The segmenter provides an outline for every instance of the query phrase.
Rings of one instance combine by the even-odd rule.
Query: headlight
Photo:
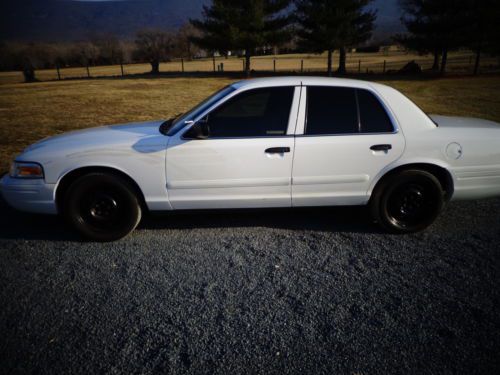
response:
[[[10,176],[14,178],[20,178],[35,179],[44,178],[44,175],[42,166],[36,163],[28,162],[18,162],[14,161],[11,165],[10,172]]]

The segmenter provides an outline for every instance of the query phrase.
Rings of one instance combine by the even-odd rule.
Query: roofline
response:
[[[298,76],[286,76],[282,77],[269,77],[243,80],[233,83],[231,86],[238,90],[244,88],[246,89],[273,86],[310,86],[315,85],[355,87],[360,88],[374,88],[374,86],[379,85],[369,81],[344,78],[322,77]]]

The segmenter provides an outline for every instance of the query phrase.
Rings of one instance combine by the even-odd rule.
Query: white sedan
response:
[[[485,120],[427,115],[401,93],[387,86],[369,82],[326,78],[286,77],[243,81],[227,86],[181,116],[171,120],[102,127],[68,133],[43,140],[27,148],[13,163],[9,174],[0,181],[0,191],[10,205],[20,210],[49,214],[61,214],[86,238],[101,241],[117,240],[135,229],[145,211],[356,205],[368,205],[375,220],[388,230],[403,233],[421,230],[433,222],[447,201],[454,199],[473,199],[500,195],[500,124]]]

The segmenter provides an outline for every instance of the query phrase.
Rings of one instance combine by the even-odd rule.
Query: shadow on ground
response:
[[[206,211],[173,213],[151,214],[146,215],[137,230],[157,230],[168,229],[187,230],[197,228],[215,228],[260,227],[282,229],[360,233],[380,233],[379,228],[371,222],[368,210],[364,207],[331,207],[327,208],[272,209],[254,210],[240,210]],[[80,241],[80,237],[71,230],[59,216],[41,215],[19,212],[11,208],[0,198],[0,239],[14,239],[60,241]]]

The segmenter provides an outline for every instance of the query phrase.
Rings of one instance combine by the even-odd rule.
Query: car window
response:
[[[226,96],[235,91],[235,88],[231,86],[227,86],[222,89],[218,91],[204,100],[193,108],[177,118],[172,122],[171,126],[168,130],[167,135],[171,136],[184,127],[186,121],[194,120],[213,105]]]
[[[207,118],[210,134],[209,138],[240,137],[259,137],[282,136],[286,135],[292,101],[294,93],[294,87],[273,87],[246,91],[230,99],[225,103],[210,113]]]
[[[357,89],[360,112],[361,133],[381,133],[394,131],[393,125],[385,109],[380,102],[378,98],[376,98],[374,94],[366,90]]]
[[[351,88],[337,87],[308,87],[307,92],[307,118],[305,134],[310,135],[358,133],[359,128],[355,89]]]

